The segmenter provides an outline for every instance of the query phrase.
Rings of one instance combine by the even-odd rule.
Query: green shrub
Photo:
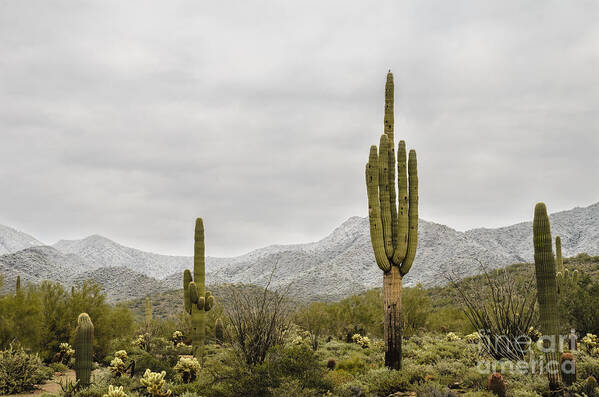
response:
[[[51,363],[49,366],[49,368],[51,368],[53,372],[62,374],[66,373],[69,369],[69,367],[62,363],[58,362],[56,363]]]
[[[366,383],[368,392],[369,392],[377,396],[386,396],[393,393],[411,390],[412,386],[409,380],[409,375],[404,370],[400,371],[390,370],[386,368],[381,368],[379,369],[371,370],[363,376],[362,380]]]
[[[353,354],[350,359],[339,360],[337,364],[337,369],[346,371],[350,373],[355,374],[362,373],[366,371],[366,365],[364,359],[363,361],[363,356],[357,354]]]
[[[15,394],[33,390],[35,385],[39,384],[52,377],[53,373],[52,369],[43,366],[41,360],[38,355],[31,355],[26,353],[22,348],[18,349],[14,349],[11,345],[7,350],[0,351],[0,394]]]

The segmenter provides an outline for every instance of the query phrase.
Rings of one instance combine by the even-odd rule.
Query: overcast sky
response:
[[[194,217],[204,216],[209,255],[229,256],[274,243],[306,242],[320,239],[350,216],[367,215],[364,169],[370,144],[376,143],[383,130],[384,76],[391,67],[396,80],[396,134],[419,153],[420,217],[462,230],[477,227],[496,227],[531,219],[535,201],[545,201],[552,212],[599,202],[599,1],[313,1],[218,1],[14,1],[0,0],[0,223],[23,230],[48,243],[99,233],[126,245],[156,252],[191,255]]]

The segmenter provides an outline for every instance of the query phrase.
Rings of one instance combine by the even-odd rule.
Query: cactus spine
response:
[[[87,313],[81,313],[78,318],[78,324],[75,333],[75,364],[76,378],[80,386],[87,386],[90,384],[90,380],[92,367],[92,361],[94,329],[93,323]]]
[[[545,344],[545,352],[550,389],[555,391],[559,386],[560,371],[559,366],[559,353],[558,349],[559,325],[557,287],[555,261],[552,249],[552,242],[549,219],[545,203],[536,203],[533,224],[533,234],[535,269],[537,288],[537,295],[539,306],[541,331],[547,339],[552,339],[551,346]]]
[[[206,313],[214,306],[215,300],[211,293],[205,289],[205,258],[204,231],[203,220],[197,217],[195,226],[194,243],[194,262],[193,281],[189,270],[185,270],[183,279],[184,287],[185,310],[191,315],[191,321],[192,325],[191,336],[194,355],[200,362],[203,358],[206,329]]]
[[[145,322],[146,326],[149,326],[153,318],[152,309],[152,304],[151,300],[147,297],[146,296],[145,305]]]
[[[402,336],[401,323],[401,280],[408,272],[415,258],[418,234],[418,184],[416,152],[411,149],[406,163],[406,146],[404,141],[399,141],[396,166],[394,146],[394,85],[392,72],[388,72],[385,88],[385,101],[384,134],[380,137],[379,149],[374,144],[370,149],[369,160],[366,166],[366,180],[368,199],[371,242],[377,264],[383,272],[383,285],[385,317],[384,322],[385,354],[385,366],[394,369],[401,369],[401,340]],[[395,188],[395,169],[397,165],[397,196]]]

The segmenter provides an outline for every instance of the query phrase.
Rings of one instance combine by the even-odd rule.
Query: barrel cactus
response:
[[[416,152],[411,149],[406,163],[406,145],[403,140],[398,143],[397,163],[396,162],[394,143],[394,88],[393,75],[389,71],[385,87],[385,101],[384,132],[380,138],[379,149],[374,144],[370,149],[369,160],[366,166],[366,180],[369,211],[370,235],[376,263],[383,272],[385,360],[385,366],[394,369],[401,369],[402,338],[401,319],[402,314],[401,301],[402,278],[409,272],[415,257],[418,237],[418,184]],[[397,195],[395,185],[395,169],[397,165]]]
[[[75,331],[75,366],[76,378],[80,386],[88,386],[90,381],[92,366],[93,347],[94,327],[92,321],[87,313],[81,313],[78,318],[78,324]]]
[[[189,270],[185,270],[183,275],[184,293],[184,305],[185,309],[191,316],[191,321],[192,325],[191,334],[192,344],[194,356],[201,361],[203,357],[206,331],[206,313],[215,305],[215,298],[205,287],[205,258],[204,231],[203,220],[197,217],[195,227],[194,242],[194,263],[193,280]]]
[[[487,389],[492,392],[499,397],[506,397],[507,386],[504,377],[499,373],[492,373],[488,379]]]
[[[576,362],[574,356],[568,352],[563,352],[560,357],[560,369],[563,382],[566,386],[571,386],[576,380]]]
[[[533,236],[535,269],[540,318],[540,326],[546,343],[544,347],[547,366],[547,373],[551,390],[556,390],[559,386],[560,375],[559,366],[559,353],[558,349],[559,327],[558,301],[555,260],[552,249],[552,242],[549,219],[545,203],[536,203],[533,224]]]

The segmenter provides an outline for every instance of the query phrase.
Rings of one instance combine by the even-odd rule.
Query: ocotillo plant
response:
[[[535,269],[540,318],[540,327],[546,341],[553,340],[544,346],[549,383],[551,390],[556,390],[559,386],[560,375],[559,364],[559,326],[558,303],[556,273],[555,261],[552,249],[552,242],[549,219],[546,208],[545,203],[536,203],[533,224],[533,234]]]
[[[152,310],[152,303],[150,299],[146,297],[145,304],[145,322],[146,326],[149,326],[151,322],[153,317]]]
[[[185,309],[191,316],[192,327],[191,332],[192,345],[195,357],[201,361],[203,357],[206,329],[206,313],[214,306],[215,300],[211,293],[205,289],[205,258],[204,231],[203,220],[197,217],[195,227],[194,242],[194,266],[193,281],[189,270],[184,271],[183,279],[184,289]]]
[[[78,324],[75,333],[75,364],[76,378],[80,386],[89,386],[92,367],[92,362],[94,327],[89,315],[85,313],[81,313],[78,318]]]
[[[370,149],[369,161],[366,165],[366,180],[368,199],[371,240],[377,265],[383,272],[384,311],[385,365],[393,369],[401,369],[401,340],[402,336],[401,323],[401,287],[402,279],[408,272],[413,263],[416,252],[418,233],[418,185],[416,151],[410,150],[406,168],[406,146],[403,140],[399,142],[397,157],[397,197],[395,187],[395,169],[396,163],[394,147],[394,91],[393,74],[388,72],[385,90],[384,134],[381,135],[379,149],[374,144]]]

